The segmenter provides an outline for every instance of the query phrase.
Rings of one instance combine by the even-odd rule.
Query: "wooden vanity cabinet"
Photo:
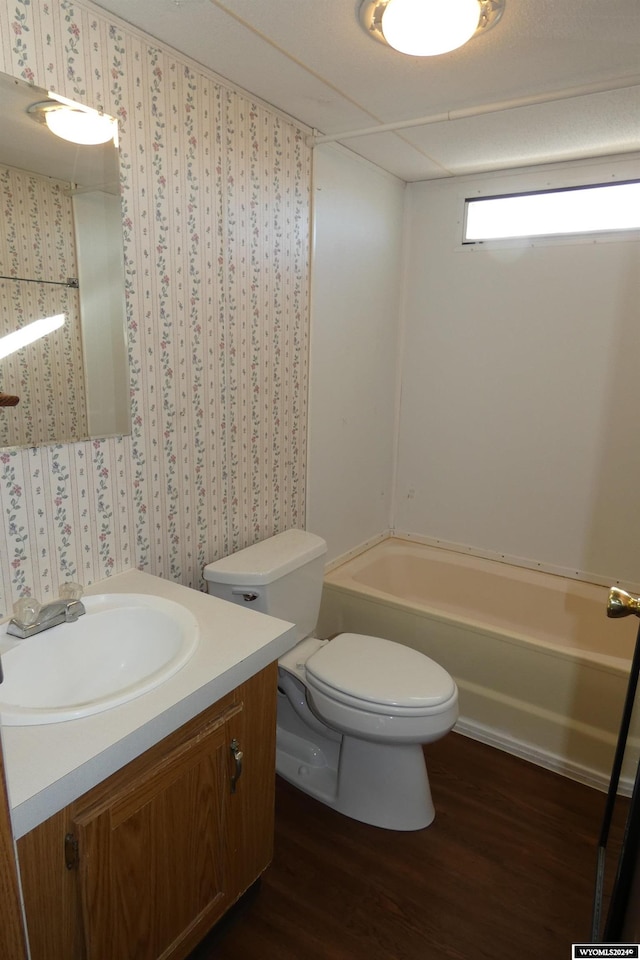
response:
[[[275,776],[276,664],[272,664],[194,719],[19,840],[17,846],[32,960],[182,960],[221,916],[266,868],[272,857]]]

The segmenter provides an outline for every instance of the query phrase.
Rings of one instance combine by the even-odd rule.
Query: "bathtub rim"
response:
[[[485,550],[472,546],[403,531],[389,530],[382,536],[381,540],[394,539],[418,545],[423,545],[449,551],[458,554],[505,564],[525,570],[537,571],[549,575],[603,587],[616,586],[636,594],[640,593],[640,581],[633,581],[597,573],[531,559],[498,551]],[[358,548],[357,553],[364,552],[374,545],[374,541],[369,541],[367,546],[363,545],[362,549]]]
[[[363,595],[373,602],[398,610],[408,610],[425,618],[440,623],[460,625],[472,632],[510,643],[522,647],[534,647],[545,655],[576,662],[618,675],[629,676],[632,658],[622,658],[600,653],[587,652],[579,648],[564,647],[514,630],[510,631],[486,624],[461,615],[455,616],[446,614],[429,606],[404,599],[399,601],[394,595],[360,583],[355,586],[325,578],[324,586],[348,595]]]

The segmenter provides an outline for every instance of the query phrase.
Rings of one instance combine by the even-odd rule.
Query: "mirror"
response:
[[[0,122],[3,128],[0,149],[0,198],[2,214],[0,232],[0,447],[34,446],[130,434],[129,378],[125,318],[123,243],[118,151],[112,140],[102,145],[77,145],[61,139],[27,113],[29,106],[48,99],[46,91],[0,73]],[[7,336],[45,317],[60,316],[61,327],[2,357],[13,345]]]

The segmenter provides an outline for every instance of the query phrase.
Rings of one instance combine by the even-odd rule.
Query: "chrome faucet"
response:
[[[82,595],[82,587],[75,583],[67,583],[60,589],[60,598],[56,600],[43,605],[33,598],[23,598],[14,604],[14,616],[7,625],[7,634],[20,639],[24,639],[64,622],[74,622],[87,611],[80,599]]]

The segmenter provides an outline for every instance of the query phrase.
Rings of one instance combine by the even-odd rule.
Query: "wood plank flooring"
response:
[[[465,737],[453,734],[425,749],[436,811],[434,824],[418,833],[395,833],[364,825],[343,817],[277,778],[275,856],[255,895],[247,897],[192,954],[189,960],[563,960],[571,958],[571,942],[589,941],[598,838],[605,799],[604,794]],[[607,873],[615,869],[614,849],[607,856]]]

